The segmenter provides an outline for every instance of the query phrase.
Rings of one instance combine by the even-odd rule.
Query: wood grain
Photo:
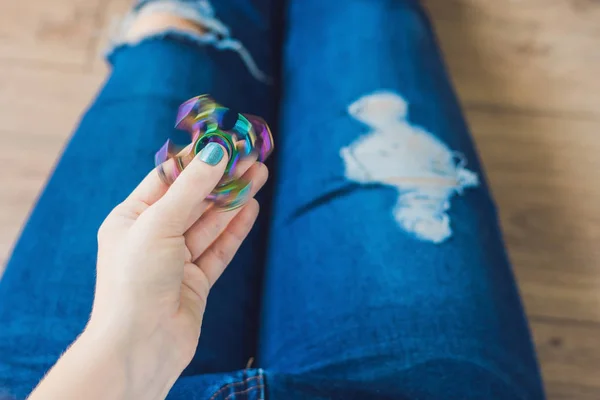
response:
[[[49,67],[69,67],[74,68],[82,66],[87,61],[90,45],[94,43],[96,33],[98,28],[97,24],[98,12],[103,0],[58,0],[48,1],[36,0],[34,1],[3,1],[0,28],[0,59],[4,64],[8,63],[45,65]]]
[[[584,387],[569,383],[563,384],[551,382],[546,382],[545,387],[546,385],[547,399],[550,400],[598,400],[600,397],[600,390],[593,388]]]
[[[596,78],[600,67],[600,47],[598,43],[600,12],[600,3],[592,0],[426,0],[426,4],[431,12],[442,44],[448,57],[448,64],[466,104],[491,105],[515,109],[583,115],[598,114],[600,102],[600,80]]]
[[[549,116],[527,116],[469,109],[468,116],[499,208],[506,239],[528,310],[530,314],[600,322],[600,197],[600,190],[596,184],[600,163],[599,121],[575,120]]]
[[[74,124],[87,105],[103,79],[101,75],[84,73],[80,71],[64,71],[48,68],[12,65],[0,66],[0,121],[2,121],[2,129],[9,132],[24,134],[35,130],[38,134],[66,136],[72,131]]]
[[[586,397],[566,397],[570,399],[588,398],[596,394],[596,399],[600,398],[600,382],[597,378],[597,373],[600,362],[600,349],[597,335],[600,324],[569,324],[559,319],[545,319],[535,318],[531,321],[540,361],[548,389],[556,388],[556,396],[553,392],[549,393],[551,398],[564,398],[568,395],[573,396],[577,393],[583,393]]]

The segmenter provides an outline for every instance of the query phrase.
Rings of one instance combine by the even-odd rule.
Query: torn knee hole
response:
[[[135,16],[129,25],[125,27],[123,34],[123,40],[128,43],[133,44],[149,36],[172,30],[186,32],[193,34],[204,35],[207,31],[203,26],[190,20],[185,19],[178,16],[162,12],[154,13],[143,13]]]
[[[192,3],[178,0],[157,0],[143,2],[125,17],[118,27],[114,27],[110,47],[107,53],[109,57],[117,48],[136,45],[148,39],[157,38],[179,38],[200,46],[212,46],[218,50],[235,52],[239,55],[252,76],[263,83],[270,84],[273,80],[260,69],[250,53],[241,41],[232,37],[229,28],[217,18],[209,2],[205,0]]]

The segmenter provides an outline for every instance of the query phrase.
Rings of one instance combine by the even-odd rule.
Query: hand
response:
[[[90,326],[103,326],[103,329],[116,330],[133,342],[141,342],[164,352],[168,348],[182,369],[190,362],[195,352],[209,291],[234,256],[256,220],[259,208],[254,196],[267,180],[268,173],[265,165],[252,161],[241,165],[237,172],[252,182],[252,199],[243,207],[234,211],[224,212],[211,208],[212,203],[205,200],[223,175],[228,156],[222,146],[209,146],[191,162],[170,188],[165,185],[154,170],[132,194],[107,217],[98,234],[99,246],[96,295]],[[214,166],[200,160],[212,149]]]
[[[236,172],[252,182],[251,199],[244,207],[226,213],[214,209],[211,202],[205,200],[223,175],[227,162],[227,153],[220,145],[207,146],[186,168],[171,187],[164,184],[154,169],[126,200],[112,211],[99,230],[96,292],[92,315],[85,331],[35,391],[31,397],[52,398],[52,392],[61,398],[76,398],[83,391],[90,399],[90,381],[97,386],[103,386],[102,381],[110,382],[107,392],[97,391],[98,398],[162,398],[193,357],[196,349],[209,291],[233,257],[255,222],[260,208],[254,196],[267,180],[268,172],[264,165],[253,161],[241,162]],[[114,381],[116,376],[125,377],[120,384]],[[73,376],[73,369],[78,370],[83,377]],[[65,392],[69,381],[72,385],[69,392]],[[61,376],[68,380],[61,383]]]

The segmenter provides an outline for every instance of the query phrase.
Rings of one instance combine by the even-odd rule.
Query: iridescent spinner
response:
[[[169,139],[165,144],[156,154],[155,161],[160,177],[166,184],[171,185],[193,158],[210,142],[215,142],[221,145],[226,149],[229,159],[224,176],[209,197],[218,207],[224,210],[231,210],[242,206],[249,198],[251,182],[235,176],[236,167],[240,160],[254,156],[259,162],[264,162],[274,149],[273,137],[267,124],[262,118],[256,116],[237,113],[220,105],[208,95],[203,95],[187,101],[180,106],[177,117],[176,128],[188,131],[192,138],[192,143],[184,148],[178,148]]]

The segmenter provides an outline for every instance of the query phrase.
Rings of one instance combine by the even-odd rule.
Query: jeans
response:
[[[183,138],[187,135],[172,129],[178,104],[194,96],[208,92],[227,107],[264,117],[273,127],[276,149],[271,165],[272,183],[259,196],[263,211],[254,230],[211,293],[196,356],[170,392],[168,399],[537,399],[544,399],[540,374],[526,320],[498,226],[496,211],[474,146],[452,88],[426,14],[416,0],[347,0],[344,5],[320,0],[290,0],[284,8],[264,1],[233,0],[213,2],[184,0],[174,3],[220,24],[201,37],[169,30],[134,44],[117,44],[110,55],[113,71],[76,130],[21,235],[0,285],[0,397],[23,399],[82,330],[90,314],[94,288],[97,229],[110,210],[124,198],[153,166],[153,154],[168,137]]]

